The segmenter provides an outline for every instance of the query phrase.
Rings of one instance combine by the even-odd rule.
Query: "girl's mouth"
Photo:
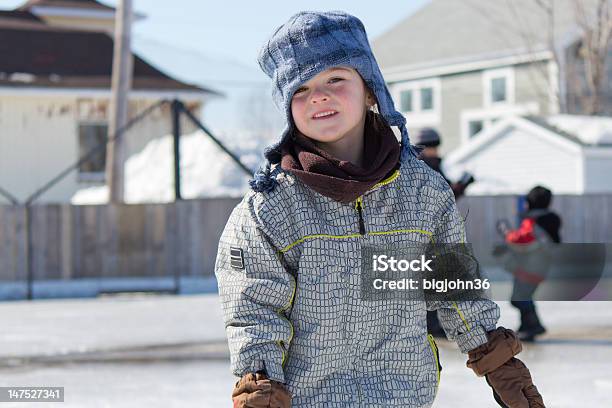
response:
[[[339,112],[332,110],[328,110],[326,111],[318,112],[313,115],[312,118],[317,120],[320,119],[324,119],[329,118],[334,116]]]

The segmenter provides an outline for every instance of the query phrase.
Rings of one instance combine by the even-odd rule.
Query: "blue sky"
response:
[[[274,30],[296,12],[303,10],[344,10],[357,16],[362,20],[371,40],[426,4],[430,0],[365,0],[341,1],[337,0],[285,1],[234,1],[182,0],[166,1],[134,0],[134,7],[136,11],[146,15],[146,19],[136,22],[133,27],[133,50],[159,68],[185,81],[219,90],[227,94],[225,100],[211,101],[205,112],[205,121],[215,129],[251,127],[259,125],[246,116],[270,116],[264,112],[272,109],[267,90],[268,82],[256,63],[256,57],[260,47]],[[261,100],[263,105],[257,115],[251,115],[243,106]],[[8,9],[24,4],[25,0],[4,0],[1,7]],[[105,4],[116,6],[117,0],[101,0]]]

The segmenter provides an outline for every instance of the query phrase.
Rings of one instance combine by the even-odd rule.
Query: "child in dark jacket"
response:
[[[508,244],[521,246],[523,252],[528,251],[528,247],[548,242],[561,243],[560,233],[561,219],[557,214],[549,209],[552,198],[552,191],[539,185],[530,190],[526,197],[527,209],[521,216],[522,221],[518,229],[506,232],[505,239]],[[521,323],[518,332],[519,338],[523,341],[533,342],[535,337],[542,334],[546,331],[540,320],[536,311],[535,303],[532,298],[538,286],[545,278],[548,265],[542,263],[540,271],[531,271],[519,267],[514,270],[514,287],[511,304],[519,310]],[[544,261],[546,257],[540,256]]]

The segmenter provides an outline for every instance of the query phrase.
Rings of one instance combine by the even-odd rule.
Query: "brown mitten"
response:
[[[282,383],[269,379],[264,373],[248,373],[241,378],[236,384],[232,393],[233,407],[236,408],[290,408],[291,404],[291,396],[289,392]]]
[[[502,408],[545,408],[542,397],[533,383],[528,369],[521,360],[514,358],[522,349],[521,343],[512,330],[501,327],[488,333],[488,342],[469,352],[467,366],[473,369],[478,376],[486,376],[487,382],[493,390],[494,398]]]

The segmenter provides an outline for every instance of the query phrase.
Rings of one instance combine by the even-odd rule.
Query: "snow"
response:
[[[36,76],[30,73],[20,72],[16,72],[8,74],[4,72],[0,72],[0,79],[8,79],[9,81],[16,82],[31,83],[35,81],[36,80]]]
[[[579,138],[583,143],[591,145],[606,144],[612,144],[612,117],[604,117],[577,115],[552,115],[545,118],[549,124],[561,130],[571,134]]]
[[[99,204],[103,204],[108,202],[108,185],[91,187],[78,190],[71,198],[71,203],[75,205]]]
[[[247,182],[250,177],[201,130],[193,133],[182,135],[180,147],[181,159],[181,192],[184,199],[208,197],[242,197],[248,188]],[[129,204],[146,203],[165,203],[174,201],[173,146],[173,135],[166,135],[148,143],[143,150],[129,157],[125,165],[125,202]],[[249,168],[256,169],[263,158],[260,152],[269,141],[249,132],[227,134],[219,133],[225,145]],[[96,186],[77,191],[71,199],[71,204],[105,204],[108,200],[108,186]]]
[[[0,314],[3,318],[3,330],[0,334],[0,374],[3,386],[65,386],[66,407],[194,407],[215,408],[231,405],[230,395],[235,379],[229,370],[229,357],[220,302],[216,294],[193,296],[126,295],[89,299],[49,300],[31,302],[23,301],[0,303]],[[612,302],[581,302],[537,302],[538,310],[548,333],[534,344],[525,344],[518,357],[525,362],[548,408],[609,407],[612,382],[609,366],[612,359]],[[485,380],[477,377],[465,365],[466,356],[460,353],[454,343],[438,340],[442,369],[440,387],[433,407],[497,407]],[[519,313],[506,302],[498,302],[501,310],[500,326],[516,328]],[[75,353],[88,353],[80,361]],[[6,405],[18,407],[23,404]]]

